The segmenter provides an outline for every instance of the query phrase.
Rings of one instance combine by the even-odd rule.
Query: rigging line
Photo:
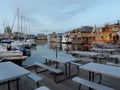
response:
[[[15,16],[13,22],[11,29],[12,31],[14,26],[14,25],[16,17],[17,17],[17,12],[16,10]]]

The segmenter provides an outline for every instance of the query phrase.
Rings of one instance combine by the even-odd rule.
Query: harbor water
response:
[[[66,44],[56,43],[48,42],[45,40],[37,40],[36,43],[37,41],[37,45],[33,47],[32,46],[31,52],[31,56],[26,59],[23,63],[23,65],[31,65],[36,62],[40,62],[43,63],[46,61],[42,58],[40,57],[43,56],[47,56],[45,55],[49,56],[47,55],[51,56],[51,55],[56,57],[57,56],[72,57],[73,57],[71,54],[67,53],[68,51],[73,50],[85,51],[89,51],[91,47],[92,46],[84,46],[76,44]]]

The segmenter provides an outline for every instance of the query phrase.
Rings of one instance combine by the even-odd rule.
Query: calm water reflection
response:
[[[54,43],[48,42],[45,40],[37,40],[37,46],[32,48],[31,52],[31,56],[23,62],[23,65],[30,65],[36,62],[44,62],[44,58],[43,60],[40,56],[47,55],[51,56],[49,55],[55,55],[56,57],[56,46],[57,48],[57,55],[60,56],[58,55],[62,56],[61,55],[63,56],[72,57],[72,55],[67,53],[68,51],[73,50],[85,51],[89,51],[91,47],[74,44],[66,44]]]

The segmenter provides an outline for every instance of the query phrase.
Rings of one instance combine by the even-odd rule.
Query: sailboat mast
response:
[[[29,25],[29,35],[31,33],[30,30],[30,22]]]
[[[22,32],[22,15],[20,16],[21,18],[21,34]]]
[[[18,11],[17,15],[18,19],[18,33],[20,31],[19,22],[19,8],[17,8],[17,13]]]

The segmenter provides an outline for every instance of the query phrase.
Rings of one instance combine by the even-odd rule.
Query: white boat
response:
[[[0,52],[3,51],[7,51],[7,48],[4,46],[0,45]]]
[[[27,39],[23,41],[31,46],[35,46],[36,44],[35,39],[30,39],[32,38],[28,39]]]
[[[21,41],[16,41],[13,43],[11,43],[11,50],[20,50],[23,54],[25,56],[31,56],[31,50],[30,52],[31,45],[29,43]]]
[[[11,43],[11,49],[16,50],[18,50],[20,47],[21,46],[23,45],[29,48],[32,46],[28,43],[23,41],[15,41]]]

